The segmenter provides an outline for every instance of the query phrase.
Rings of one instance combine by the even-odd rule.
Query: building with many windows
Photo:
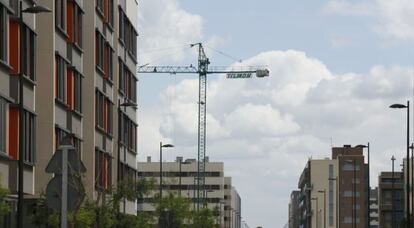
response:
[[[212,209],[216,208],[220,211],[219,222],[225,228],[237,228],[241,227],[241,199],[235,188],[232,185],[231,177],[224,177],[224,164],[221,162],[211,162],[206,156],[205,177],[205,186],[204,193],[206,197],[207,206]],[[163,196],[169,192],[191,199],[193,211],[197,208],[197,188],[196,184],[197,172],[197,161],[194,159],[189,159],[183,160],[182,157],[178,157],[174,162],[162,162],[163,188]],[[160,171],[160,165],[159,161],[155,162],[151,162],[151,157],[148,157],[146,162],[138,162],[138,178],[154,178],[157,184],[159,183]],[[138,211],[154,212],[155,210],[153,203],[154,197],[160,193],[157,188],[138,202]]]
[[[15,217],[18,188],[18,163],[20,151],[22,149],[23,159],[23,191],[25,202],[34,198],[34,193],[35,178],[34,178],[36,159],[36,127],[38,123],[37,119],[39,110],[35,102],[37,91],[37,86],[38,81],[37,72],[37,63],[36,56],[38,52],[36,45],[38,39],[36,35],[37,26],[36,15],[25,13],[20,21],[21,10],[32,6],[33,0],[1,0],[0,3],[0,186],[10,191],[9,200],[12,207],[11,213],[3,220],[4,224],[0,224],[0,227],[6,227],[15,226],[16,221]],[[27,203],[23,203],[25,213],[27,216]],[[21,101],[23,105],[22,112],[19,106]],[[23,221],[25,226],[27,221]]]
[[[376,189],[371,189],[370,192],[370,205],[369,203],[370,211],[370,228],[378,228],[379,226],[379,214],[378,195],[378,187],[374,188]]]
[[[394,172],[394,174],[391,172],[381,172],[379,176],[378,183],[378,192],[379,214],[379,227],[384,228],[394,228],[405,227],[402,225],[405,216],[404,211],[405,206],[404,195],[404,177],[403,172]]]
[[[36,131],[38,159],[35,190],[38,195],[44,190],[51,176],[44,173],[46,165],[64,137],[70,136],[87,170],[84,180],[86,195],[93,200],[105,196],[113,185],[127,176],[136,178],[137,130],[136,112],[137,94],[136,58],[137,54],[137,10],[138,4],[136,0],[56,0],[41,2],[54,11],[52,14],[38,16],[38,38],[42,40],[38,45],[36,72],[42,76],[37,83],[38,91],[36,98],[37,102],[39,124]],[[123,201],[120,210],[125,213],[136,214],[135,202]]]

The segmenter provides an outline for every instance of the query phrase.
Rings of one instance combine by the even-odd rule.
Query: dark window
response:
[[[137,89],[136,91],[137,84],[137,80],[134,75],[120,59],[119,62],[119,89],[122,94],[128,98],[128,100],[132,101],[136,103]]]
[[[7,120],[8,106],[8,102],[4,99],[0,97],[0,152],[2,152],[7,153],[6,149],[7,141]]]
[[[104,71],[104,58],[105,40],[104,38],[97,30],[96,35],[96,64],[98,68],[102,71]]]
[[[72,29],[73,27],[73,34],[72,32],[73,37],[72,38],[72,42],[76,43],[79,47],[82,47],[82,37],[83,31],[82,33],[83,25],[82,27],[83,19],[83,13],[79,6],[74,2],[73,3],[74,7],[73,12],[73,21],[67,23],[73,23]]]
[[[56,0],[55,3],[55,16],[56,26],[65,31],[66,29],[66,0]]]
[[[112,183],[111,181],[112,177],[112,159],[110,155],[104,152],[97,150],[96,149],[95,156],[95,185],[97,189],[102,190],[107,190],[111,187]]]
[[[55,138],[56,140],[55,145],[57,150],[61,144],[64,137],[68,135],[69,134],[68,132],[63,130],[60,128],[56,127],[55,130]],[[79,158],[81,158],[82,148],[82,140],[76,137],[72,134],[71,138],[72,144],[76,149],[79,155]]]
[[[75,110],[80,113],[82,113],[82,77],[80,73],[76,72],[74,72],[74,110]]]
[[[120,125],[121,129],[120,142],[126,147],[130,150],[136,152],[137,148],[137,127],[135,123],[131,120],[130,120],[128,116],[122,113],[120,115],[121,120],[121,124]]]
[[[99,91],[96,91],[96,111],[95,109],[96,117],[96,126],[103,130],[107,133],[112,135],[113,131],[113,125],[112,127],[113,119],[113,113],[112,108],[113,110],[113,105],[109,99],[103,94]]]
[[[35,161],[35,117],[32,113],[25,111],[24,114],[24,161],[28,163],[34,163]]]
[[[30,78],[30,79],[34,81],[35,79],[35,47],[36,45],[35,40],[35,35],[34,33],[29,27],[25,26],[24,28],[24,32],[23,43],[24,44],[23,49],[24,49],[23,56],[23,65],[22,63],[23,69],[23,74]]]
[[[105,47],[105,60],[104,67],[105,78],[111,81],[113,80],[113,52],[108,42],[107,44],[106,42]]]
[[[8,14],[6,8],[4,7],[0,4],[0,60],[6,62],[9,60],[7,59],[8,53],[8,30],[7,32],[8,24]]]
[[[121,40],[123,44],[124,42],[124,36],[125,30],[124,13],[122,9],[120,7],[119,10],[119,36],[120,42]]]
[[[112,27],[113,27],[114,21],[114,1],[112,0],[108,0],[108,5],[107,20],[108,24]]]
[[[96,0],[96,5],[98,10],[102,13],[103,13],[104,9],[103,11],[104,5],[104,0]]]
[[[55,71],[56,79],[56,98],[61,101],[65,103],[66,103],[66,91],[67,79],[66,74],[67,72],[66,67],[67,69],[65,60],[61,57],[57,55],[56,58],[56,73]]]

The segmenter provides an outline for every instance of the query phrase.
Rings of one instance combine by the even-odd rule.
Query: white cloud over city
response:
[[[359,144],[371,141],[373,152],[372,178],[376,179],[376,173],[382,169],[387,169],[389,157],[394,154],[400,158],[404,149],[404,112],[388,109],[389,105],[396,102],[405,102],[411,95],[410,88],[413,78],[413,68],[397,65],[386,66],[380,65],[372,66],[368,72],[352,72],[339,73],[327,67],[322,60],[300,50],[268,50],[251,57],[243,62],[245,66],[266,65],[270,70],[270,77],[241,80],[229,79],[222,75],[209,79],[207,105],[208,112],[207,123],[207,155],[216,161],[225,161],[225,173],[234,177],[233,182],[240,193],[243,201],[243,216],[247,216],[247,220],[257,224],[266,217],[280,215],[279,221],[286,220],[289,194],[297,185],[298,178],[306,162],[309,157],[329,157],[331,144],[338,146],[345,144]],[[197,119],[198,83],[197,79],[187,79],[178,81],[160,92],[158,102],[149,107],[141,107],[139,119],[139,157],[150,156],[158,157],[157,143],[161,140],[173,141],[176,146],[174,154],[194,158],[196,154],[197,138]],[[207,40],[212,38],[203,37],[203,19],[180,8],[176,0],[159,0],[157,1],[146,1],[141,4],[142,15],[139,20],[142,32],[146,32],[146,38],[140,38],[141,43],[153,48],[183,44],[202,39]],[[343,16],[367,16],[377,18],[374,28],[388,38],[397,39],[414,39],[414,1],[410,0],[368,0],[357,3],[340,0],[334,0],[328,2],[322,9],[324,13],[335,14]],[[154,13],[153,8],[160,9],[161,15]],[[392,142],[401,142],[400,147]],[[143,56],[144,60],[153,56]]]

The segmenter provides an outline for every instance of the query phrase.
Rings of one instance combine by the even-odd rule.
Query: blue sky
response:
[[[224,161],[227,174],[233,176],[234,183],[242,198],[242,216],[250,226],[281,227],[287,222],[287,207],[290,191],[296,188],[298,178],[309,157],[330,156],[331,138],[334,145],[359,144],[370,141],[374,152],[371,179],[376,182],[378,171],[389,169],[389,159],[394,153],[400,160],[404,153],[403,114],[386,108],[391,103],[402,102],[411,97],[411,86],[414,74],[414,0],[375,0],[287,1],[265,0],[258,1],[236,0],[213,0],[205,1],[183,0],[142,0],[140,4],[139,27],[140,35],[139,40],[140,64],[181,65],[195,63],[196,57],[191,50],[171,49],[159,52],[154,50],[187,45],[192,42],[204,41],[209,46],[244,60],[243,65],[267,65],[271,70],[271,77],[265,80],[228,81],[219,76],[209,79],[208,98],[208,155],[214,160]],[[148,156],[157,157],[157,144],[160,140],[173,142],[178,147],[165,158],[171,161],[176,156],[194,157],[196,153],[197,87],[196,75],[188,76],[152,75],[140,75],[139,88],[139,156],[141,160]],[[208,50],[212,65],[230,65],[235,61]],[[159,61],[153,61],[173,50],[173,54]]]

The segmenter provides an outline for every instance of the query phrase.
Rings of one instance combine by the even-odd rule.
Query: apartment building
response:
[[[36,141],[37,161],[35,190],[37,195],[44,191],[52,175],[45,173],[46,165],[65,136],[70,137],[87,169],[83,183],[88,197],[93,200],[105,196],[113,185],[127,176],[136,179],[137,129],[136,113],[137,79],[136,72],[137,0],[56,0],[52,1],[40,0],[42,4],[53,10],[53,13],[38,16],[38,38],[43,42],[38,42],[38,48],[36,73],[43,76],[38,79],[36,97],[39,123],[36,129]],[[120,209],[122,213],[136,214],[135,202],[124,201]]]
[[[368,206],[369,202],[368,195],[368,180],[367,182],[368,167],[365,162],[365,158],[363,154],[363,148],[357,147],[352,147],[349,145],[345,145],[342,147],[336,147],[332,148],[332,159],[337,160],[338,161],[339,181],[339,209],[340,227],[343,228],[353,227],[362,228],[366,227],[368,215]]]
[[[378,194],[378,187],[374,188],[376,189],[371,189],[370,192],[370,199],[369,203],[370,211],[370,228],[378,228],[379,226],[379,213]]]
[[[336,183],[338,174],[338,161],[327,158],[325,159],[310,159],[301,175],[298,186],[300,190],[299,199],[299,213],[300,223],[299,227],[307,228],[316,227],[337,227],[337,202],[338,198],[336,197],[337,185]]]
[[[38,109],[36,105],[35,99],[37,91],[37,82],[38,78],[36,72],[37,67],[36,55],[38,51],[35,47],[37,42],[36,31],[38,23],[36,23],[36,15],[28,13],[23,13],[22,21],[19,19],[23,9],[33,6],[33,0],[27,0],[20,1],[14,0],[0,0],[0,186],[10,191],[9,199],[12,207],[11,213],[3,220],[4,224],[0,224],[0,227],[5,227],[16,226],[16,211],[18,188],[18,163],[20,150],[23,150],[23,193],[24,200],[22,205],[25,216],[28,214],[27,209],[27,205],[34,196],[34,188],[35,180],[34,176],[36,160],[36,153],[35,142],[36,138],[35,131],[38,124],[37,118],[38,114]],[[23,105],[21,110],[19,106],[21,101]],[[24,132],[19,130],[24,128]],[[27,223],[23,220],[23,225]]]
[[[296,190],[294,191],[292,191],[288,208],[289,212],[289,216],[288,227],[291,228],[299,228],[300,221],[299,204],[300,191]]]
[[[379,176],[378,185],[379,219],[379,227],[384,228],[395,228],[404,227],[402,224],[405,216],[404,211],[405,206],[404,195],[404,176],[403,172],[381,172]]]
[[[220,212],[220,217],[218,222],[225,228],[235,228],[241,226],[241,199],[232,184],[231,178],[224,176],[224,162],[211,162],[206,156],[205,177],[205,186],[204,193],[206,197],[207,207],[211,209],[218,208]],[[190,198],[192,202],[192,209],[196,210],[197,194],[197,188],[196,184],[197,172],[197,163],[196,159],[184,159],[178,156],[174,162],[162,162],[163,190],[163,195],[172,192],[183,197]],[[154,178],[159,184],[160,166],[159,161],[153,162],[149,156],[146,162],[138,162],[138,178]],[[139,201],[137,207],[138,211],[142,211],[151,212],[156,211],[153,204],[153,197],[159,194],[159,190],[156,189]]]

